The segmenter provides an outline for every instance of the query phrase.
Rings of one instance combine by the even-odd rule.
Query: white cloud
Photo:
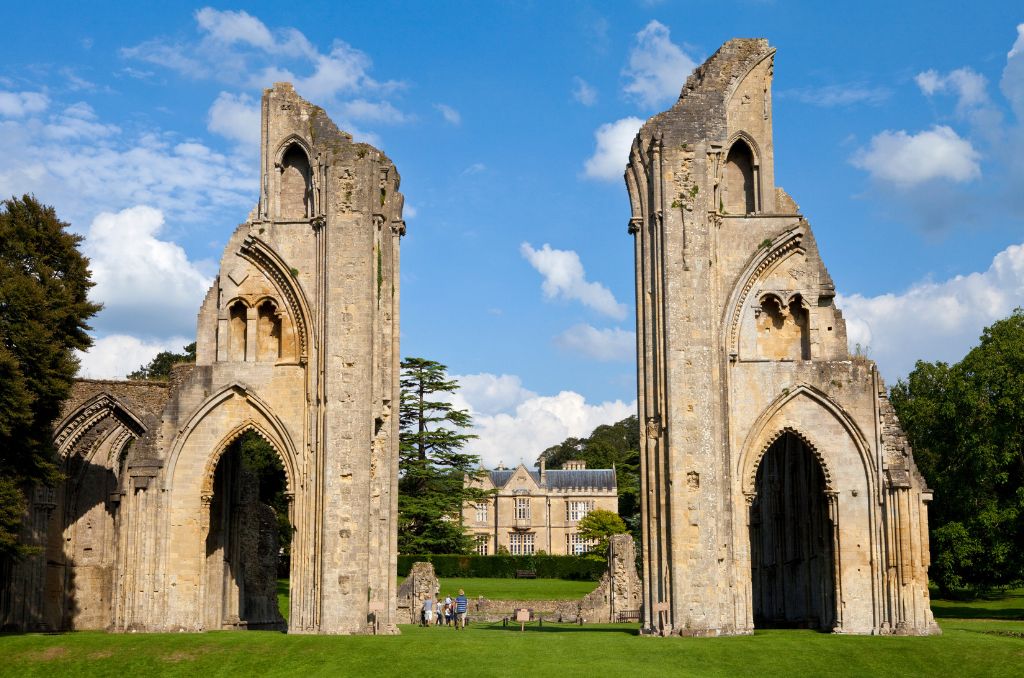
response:
[[[572,94],[576,101],[586,106],[593,106],[597,101],[598,95],[597,90],[582,78],[574,75],[573,79],[574,85]]]
[[[78,376],[82,378],[105,379],[123,379],[129,373],[150,362],[157,353],[164,351],[181,352],[184,346],[194,341],[183,336],[154,340],[144,340],[128,335],[114,334],[95,340],[94,345],[86,352],[76,352],[81,362]]]
[[[568,300],[575,300],[601,313],[622,320],[626,315],[626,306],[617,301],[611,291],[600,283],[587,281],[584,268],[577,253],[572,250],[559,250],[551,248],[546,242],[540,249],[534,249],[529,243],[523,242],[520,247],[521,255],[544,277],[542,288],[545,297],[549,299],[561,298]]]
[[[984,327],[1008,315],[1015,307],[1024,306],[1024,244],[1013,245],[998,253],[986,271],[957,276],[941,282],[923,281],[898,294],[890,293],[868,298],[861,295],[840,296],[837,302],[846,318],[850,345],[870,346],[870,356],[875,359],[888,379],[906,376],[916,360],[956,362],[977,342]]]
[[[164,216],[159,210],[146,206],[137,206],[115,213],[103,212],[94,219],[85,238],[83,249],[89,258],[95,284],[90,295],[93,300],[103,303],[104,307],[96,319],[96,326],[105,332],[143,334],[153,337],[162,337],[194,334],[197,311],[212,279],[199,270],[178,244],[158,238],[164,227]]]
[[[79,103],[49,114],[17,119],[0,120],[0,195],[33,193],[54,206],[62,217],[74,224],[88,223],[100,211],[115,211],[134,204],[151,204],[175,222],[201,222],[227,210],[248,211],[256,197],[257,180],[248,156],[226,156],[194,141],[184,141],[162,130],[150,129],[128,135],[118,127],[101,121],[88,105]]]
[[[859,149],[850,160],[854,165],[869,172],[873,179],[894,184],[901,187],[910,187],[937,179],[944,179],[956,182],[966,182],[980,177],[979,153],[974,149],[970,141],[960,137],[948,126],[935,125],[932,129],[909,135],[906,131],[884,131],[874,136],[867,149]]]
[[[342,112],[350,119],[389,124],[400,124],[409,121],[410,117],[396,109],[393,105],[386,101],[371,102],[364,99],[355,99],[342,105]]]
[[[635,356],[636,342],[635,332],[617,328],[609,328],[599,329],[585,323],[580,323],[571,327],[556,337],[555,342],[564,349],[581,354],[599,361],[630,361]]]
[[[0,116],[19,117],[45,111],[49,103],[48,97],[44,94],[37,92],[16,92],[0,91]]]
[[[461,124],[461,115],[458,110],[448,105],[442,103],[434,104],[434,108],[440,112],[447,123],[457,126]]]
[[[932,69],[922,72],[915,77],[915,81],[923,93],[928,96],[932,96],[938,93],[951,93],[957,97],[957,110],[958,114],[964,114],[975,108],[989,104],[986,78],[969,67],[964,67],[952,71],[944,76]]]
[[[1024,121],[1024,23],[1017,26],[1017,38],[1008,55],[1007,62],[1000,83],[1002,91],[1009,100],[1019,121]]]
[[[596,145],[593,155],[584,162],[584,172],[585,176],[601,180],[612,180],[621,179],[629,159],[629,154],[632,143],[643,122],[640,118],[628,117],[614,122],[601,125],[594,133]]]
[[[479,437],[467,444],[467,451],[480,455],[483,466],[493,469],[500,461],[509,466],[522,462],[531,468],[538,455],[546,448],[561,442],[566,438],[587,436],[599,425],[613,423],[636,413],[636,401],[626,403],[620,400],[589,404],[582,395],[573,391],[563,391],[553,396],[541,396],[523,387],[518,376],[483,374],[454,376],[462,386],[453,401],[457,407],[468,409],[473,417],[473,431]]]
[[[275,41],[269,30],[262,22],[244,11],[219,11],[206,6],[195,13],[195,18],[200,29],[208,34],[214,39],[229,45],[239,43],[246,44],[269,51],[273,50],[275,46]]]
[[[209,110],[207,129],[212,132],[242,144],[251,149],[258,148],[260,141],[260,133],[261,113],[258,105],[253,98],[245,94],[236,95],[226,92],[221,92]]]
[[[625,92],[646,108],[652,108],[677,99],[687,78],[697,65],[696,61],[670,40],[670,28],[653,19],[635,37],[635,43],[629,54],[629,65],[622,73],[630,79],[624,88]]]
[[[467,167],[461,172],[461,176],[469,176],[482,173],[487,169],[485,163],[477,162],[472,164]]]
[[[794,89],[781,91],[779,96],[795,99],[803,103],[827,108],[852,105],[861,103],[876,105],[886,101],[891,95],[891,91],[883,87],[872,87],[861,84],[838,84],[812,88]]]

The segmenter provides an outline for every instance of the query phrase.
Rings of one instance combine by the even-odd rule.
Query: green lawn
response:
[[[451,595],[453,598],[462,588],[470,599],[480,596],[493,600],[569,600],[581,598],[595,589],[599,583],[591,581],[576,581],[556,579],[465,578],[464,578],[440,578],[441,596]],[[404,578],[399,577],[397,581],[402,582]]]
[[[478,676],[536,675],[581,676],[627,675],[718,676],[875,676],[1021,676],[1024,665],[1024,612],[1021,608],[1021,589],[1002,597],[962,602],[936,600],[934,606],[944,634],[933,638],[848,636],[789,630],[758,631],[754,636],[712,639],[652,639],[637,637],[637,625],[530,625],[525,632],[498,624],[473,624],[464,632],[442,627],[403,626],[401,637],[298,636],[269,632],[214,632],[202,634],[113,634],[97,633],[0,635],[0,676],[150,676],[326,675],[405,676],[419,674],[424,666],[458,667],[446,672]],[[452,587],[479,580],[447,580]],[[528,582],[503,579],[510,585]]]

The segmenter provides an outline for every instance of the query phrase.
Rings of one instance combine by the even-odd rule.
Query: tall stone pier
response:
[[[792,198],[775,184],[771,91],[775,50],[764,39],[736,39],[728,42],[688,78],[676,104],[645,122],[633,144],[625,177],[632,209],[629,231],[634,236],[636,276],[638,396],[642,435],[644,631],[651,634],[714,635],[747,634],[762,626],[807,627],[840,633],[936,633],[927,590],[928,546],[927,504],[932,494],[917,469],[874,362],[849,353],[844,318],[835,304],[835,287],[820,257],[811,228]]]

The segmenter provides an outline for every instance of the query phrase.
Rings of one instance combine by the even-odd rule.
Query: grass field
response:
[[[581,598],[595,589],[599,583],[591,581],[575,581],[556,579],[463,578],[441,578],[440,583],[440,596],[455,596],[459,589],[463,589],[468,597],[472,599],[481,596],[493,600],[569,600]],[[399,584],[405,578],[399,577]]]
[[[424,666],[452,668],[430,673],[481,676],[532,675],[589,676],[649,674],[719,676],[876,676],[1022,676],[1024,664],[1024,610],[1020,610],[1023,591],[1017,590],[1004,597],[963,602],[934,601],[944,635],[926,638],[847,636],[788,630],[759,631],[754,636],[712,639],[653,639],[637,637],[637,625],[530,625],[525,632],[498,624],[475,624],[462,633],[449,628],[403,626],[401,637],[296,636],[269,632],[214,632],[202,634],[114,634],[92,633],[0,635],[0,676],[88,675],[92,676],[177,675],[188,676],[309,675],[407,676],[421,673]]]

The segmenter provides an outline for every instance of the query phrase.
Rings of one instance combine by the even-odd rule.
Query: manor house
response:
[[[587,552],[594,545],[581,537],[578,531],[578,523],[590,510],[603,509],[618,513],[617,481],[615,469],[587,469],[584,461],[568,461],[560,469],[547,470],[542,458],[539,471],[529,471],[522,463],[514,469],[500,468],[486,472],[480,479],[467,479],[467,483],[480,489],[496,491],[490,498],[476,502],[470,502],[463,508],[462,521],[475,540],[475,551],[480,555],[493,555],[503,548],[513,555],[529,555],[542,551],[554,555],[577,555]]]

